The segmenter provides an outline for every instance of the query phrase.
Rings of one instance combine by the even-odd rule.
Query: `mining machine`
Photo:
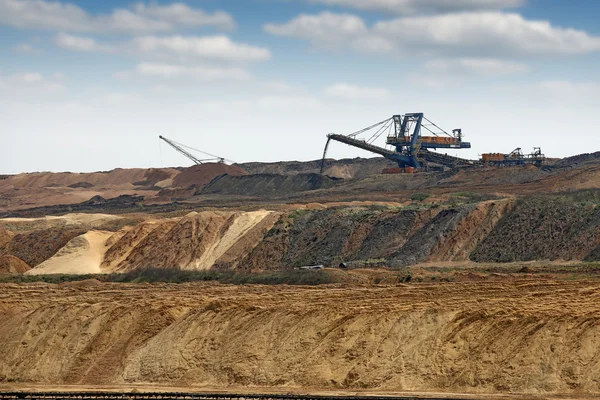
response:
[[[402,115],[395,115],[390,118],[348,135],[332,134],[327,135],[327,140],[323,154],[321,166],[321,174],[323,171],[325,158],[331,140],[336,141],[377,154],[396,162],[401,169],[417,169],[426,168],[428,163],[440,164],[449,167],[470,166],[475,165],[473,161],[436,152],[431,150],[446,149],[467,149],[471,147],[470,143],[463,140],[462,129],[454,129],[451,134],[445,131],[426,118],[423,113],[409,113]],[[383,148],[372,143],[386,132],[386,145],[392,148]],[[367,133],[371,135],[368,139],[362,139],[358,136]],[[422,135],[423,130],[427,131],[430,135]]]
[[[159,136],[159,138],[168,144],[180,153],[191,160],[196,164],[201,164],[209,162],[225,163],[226,162],[234,163],[233,161],[196,149],[174,141],[163,136]],[[188,151],[186,149],[201,153],[212,158],[199,159]]]
[[[519,165],[532,164],[539,167],[543,165],[544,161],[546,160],[545,156],[542,152],[541,148],[535,147],[532,153],[528,154],[523,154],[522,148],[517,148],[508,154],[498,153],[486,153],[481,155],[481,164],[488,166],[504,166]]]

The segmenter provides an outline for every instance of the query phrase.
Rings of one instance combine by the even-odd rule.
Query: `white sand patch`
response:
[[[156,186],[162,188],[164,188],[169,187],[173,185],[173,178],[169,178],[158,182],[153,186]]]
[[[102,273],[100,266],[107,250],[106,241],[115,233],[104,231],[96,231],[92,230],[71,240],[52,257],[27,272],[28,275],[52,274],[97,274]]]
[[[0,222],[12,223],[17,222],[62,222],[67,225],[88,224],[93,224],[122,218],[119,216],[104,214],[71,213],[61,216],[46,216],[38,218],[8,218],[0,219]]]
[[[219,240],[214,243],[203,253],[201,257],[193,261],[190,264],[187,269],[206,270],[211,268],[218,259],[222,256],[245,235],[265,218],[272,213],[272,211],[261,210],[253,212],[241,213],[235,220]]]

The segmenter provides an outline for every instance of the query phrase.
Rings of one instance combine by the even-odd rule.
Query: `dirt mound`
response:
[[[97,286],[102,285],[102,282],[96,279],[85,279],[87,280],[68,282],[64,282],[59,284],[59,287],[86,288],[89,287],[93,287]]]
[[[479,204],[467,215],[461,220],[454,230],[441,237],[436,247],[431,250],[431,254],[426,260],[427,262],[438,261],[463,261],[468,260],[470,255],[477,246],[480,243],[486,238],[495,227],[499,220],[512,210],[515,204],[515,200],[511,198],[499,200],[486,201]]]
[[[538,260],[542,259],[551,260],[573,260],[596,259],[594,249],[600,246],[600,207],[593,202],[589,202],[584,199],[578,201],[569,196],[537,196],[520,200],[513,212],[506,214],[491,232],[472,253],[471,259],[480,262],[505,262]],[[592,199],[596,199],[597,193],[589,192]]]
[[[158,239],[177,223],[174,221],[148,221],[137,225],[126,232],[117,240],[113,242],[111,237],[107,243],[109,247],[106,252],[101,267],[102,271],[123,272],[130,268],[130,261],[125,262],[133,250],[152,233],[156,230],[149,240],[146,240],[143,245],[145,247],[149,245],[146,243],[153,243],[153,239]]]
[[[267,234],[264,239],[246,258],[240,265],[250,269],[266,270],[291,268],[298,266],[323,264],[336,266],[343,261],[382,259],[392,257],[423,224],[429,221],[436,215],[436,211],[395,210],[376,207],[341,207],[322,210],[301,210],[293,211],[283,216]]]
[[[581,191],[565,195],[524,198],[518,201],[513,198],[478,201],[468,195],[449,197],[445,201],[458,202],[443,205],[418,201],[409,205],[359,202],[325,206],[311,203],[289,208],[284,212],[260,211],[213,211],[193,212],[184,217],[144,221],[124,219],[133,223],[126,227],[116,219],[116,229],[94,228],[117,231],[105,241],[99,264],[94,260],[94,268],[82,266],[81,273],[93,271],[120,272],[146,267],[200,270],[212,268],[227,269],[276,270],[311,265],[338,266],[342,261],[361,265],[383,265],[398,267],[429,262],[461,261],[492,262],[528,261],[543,259],[583,260],[592,261],[600,259],[600,211],[598,191]],[[1,254],[12,254],[35,266],[53,255],[78,233],[93,232],[86,228],[83,232],[67,225],[59,227],[18,235],[0,247]],[[87,246],[87,241],[80,238],[64,248]],[[64,258],[62,265],[72,265],[76,262]],[[51,263],[57,265],[60,253]],[[100,216],[89,216],[92,222]],[[47,217],[53,222],[58,217]],[[41,250],[40,242],[47,246]]]
[[[324,166],[324,174],[332,177],[346,179],[360,179],[374,175],[379,175],[384,168],[394,167],[398,165],[391,161],[381,157],[367,158],[342,159],[340,160],[326,159]],[[301,162],[297,161],[291,161],[267,163],[249,163],[237,164],[251,174],[268,174],[289,175],[315,173],[320,173],[322,160],[319,160]]]
[[[10,242],[14,235],[13,233],[7,230],[0,228],[0,248],[1,250],[2,246],[8,242]]]
[[[216,194],[231,195],[264,197],[289,195],[299,192],[309,191],[333,187],[337,183],[334,179],[317,174],[302,174],[288,175],[266,174],[254,174],[256,175],[236,176],[226,175],[219,177],[211,182],[199,191],[198,194]]]
[[[17,257],[10,255],[4,255],[0,257],[0,274],[22,274],[26,272],[32,268],[22,260]]]
[[[206,163],[183,169],[173,180],[172,187],[187,188],[191,186],[201,187],[207,184],[217,177],[226,174],[232,176],[238,176],[247,175],[246,171],[239,167],[234,165],[229,165],[222,163]]]
[[[12,175],[0,181],[0,211],[15,210],[46,206],[52,206],[70,204],[76,204],[97,195],[108,199],[124,195],[136,195],[136,183],[143,183],[145,195],[152,196],[157,189],[154,184],[160,182],[168,181],[179,173],[178,169],[166,168],[164,169],[117,169],[106,172],[82,173],[59,173],[43,172]]]
[[[254,212],[208,212],[192,213],[178,221],[155,222],[138,225],[128,232],[108,249],[102,266],[103,270],[123,272],[142,267],[176,268],[195,270],[209,269],[217,264],[222,267],[231,268],[257,244],[276,221],[278,214],[268,211],[258,211]]]
[[[576,167],[580,165],[591,161],[594,162],[600,162],[600,151],[593,153],[587,153],[570,157],[565,158],[560,160],[556,162],[551,166],[559,168],[568,167]]]
[[[516,281],[512,282],[456,283],[366,287],[349,285],[317,288],[209,285],[189,285],[121,286],[104,284],[67,290],[55,287],[4,287],[0,307],[0,377],[2,381],[32,384],[97,385],[134,384],[242,388],[271,387],[286,391],[291,387],[316,390],[426,391],[431,392],[508,393],[598,395],[600,371],[596,354],[600,344],[599,309],[600,287],[598,282]]]
[[[137,210],[144,201],[144,197],[136,195],[122,195],[112,198],[105,198],[99,195],[96,195],[91,198],[82,202],[74,204],[64,204],[31,208],[21,211],[15,211],[7,213],[0,213],[0,218],[19,217],[41,217],[49,215],[62,215],[70,213],[100,213],[121,212],[125,210]]]
[[[86,232],[80,228],[56,228],[52,228],[39,230],[28,233],[20,233],[15,235],[10,242],[5,243],[0,249],[0,254],[11,255],[18,257],[30,266],[36,266],[48,259],[64,246],[72,239]]]
[[[180,188],[168,189],[170,188],[160,190],[154,198],[146,202],[148,204],[153,204],[163,202],[167,202],[184,200],[194,196],[197,189],[193,186],[186,188]]]
[[[90,231],[72,239],[53,256],[27,272],[28,275],[54,274],[94,274],[102,272],[100,267],[106,251],[106,241],[115,233],[100,231]]]
[[[153,185],[161,181],[171,179],[178,175],[180,172],[174,169],[164,169],[150,168],[145,171],[144,176],[144,180],[149,183]]]
[[[91,183],[87,182],[80,182],[73,184],[67,186],[70,188],[90,188],[95,186]]]
[[[85,182],[94,186],[112,186],[131,185],[137,181],[162,177],[166,179],[179,173],[177,170],[168,168],[159,170],[155,169],[122,169],[118,168],[107,172],[79,173],[66,172],[62,173],[42,172],[13,175],[0,182],[0,188],[7,185],[21,188],[44,187],[67,187]]]

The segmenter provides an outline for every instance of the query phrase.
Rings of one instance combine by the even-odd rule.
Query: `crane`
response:
[[[196,149],[174,141],[163,136],[159,135],[159,139],[163,140],[177,151],[185,156],[191,160],[196,164],[201,164],[207,162],[213,162],[224,163],[227,161],[234,163],[233,161]],[[186,148],[203,154],[212,157],[209,159],[200,159],[184,149]]]

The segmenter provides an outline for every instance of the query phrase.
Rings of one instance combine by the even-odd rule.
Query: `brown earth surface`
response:
[[[72,173],[39,173],[12,175],[0,180],[0,214],[5,217],[10,216],[58,215],[70,212],[130,212],[145,205],[153,207],[151,212],[164,212],[210,206],[238,208],[256,205],[263,207],[294,203],[314,203],[360,201],[405,201],[415,194],[424,193],[439,195],[461,192],[472,192],[481,194],[524,195],[553,192],[596,189],[600,188],[600,153],[592,153],[559,160],[542,167],[520,166],[498,168],[486,167],[465,168],[440,172],[421,172],[414,174],[381,175],[381,170],[392,164],[382,158],[342,160],[326,160],[324,176],[319,176],[320,160],[302,162],[253,163],[235,165],[205,164],[187,168],[137,169],[80,174]],[[85,203],[96,196],[113,201],[122,195],[131,196],[131,201],[102,202],[97,204]]]
[[[236,176],[247,175],[248,173],[238,166],[228,165],[221,163],[206,163],[208,164],[197,165],[187,168],[174,177],[172,187],[187,188],[194,185],[200,187],[206,185],[215,178],[221,175],[227,174],[231,176]]]
[[[17,257],[10,255],[4,255],[0,257],[0,274],[23,274],[32,268],[22,260]]]
[[[336,285],[319,287],[257,286],[237,286],[202,284],[167,285],[77,284],[43,286],[3,284],[0,293],[0,380],[15,385],[49,384],[60,385],[166,385],[184,387],[266,387],[309,390],[418,391],[423,392],[565,394],[600,394],[600,340],[599,315],[600,283],[589,281],[518,280],[510,282],[418,284],[387,286]]]
[[[5,230],[6,242],[0,248],[0,255],[11,255],[21,259],[33,268],[26,274],[69,273],[79,274],[125,272],[145,267],[202,270],[210,269],[255,271],[284,270],[310,265],[338,266],[341,262],[356,267],[388,266],[398,268],[428,262],[466,262],[471,260],[481,263],[527,262],[536,260],[561,261],[600,261],[600,200],[596,191],[489,199],[469,194],[437,197],[433,196],[403,204],[390,202],[312,203],[275,210],[242,211],[229,209],[196,211],[179,216],[69,214],[60,217],[0,219],[0,228]]]
[[[410,174],[380,175],[389,162],[383,159],[326,161],[326,176],[317,175],[320,162],[254,163],[236,166],[204,165],[183,169],[118,170],[85,174],[19,174],[0,181],[0,281],[38,283],[0,284],[0,388],[51,387],[181,387],[196,390],[266,391],[381,394],[407,392],[492,394],[507,393],[527,398],[600,396],[600,307],[600,152],[564,159],[543,167],[480,168]],[[111,284],[109,275],[84,276],[82,281],[52,285],[40,281],[63,282],[64,276],[48,274],[134,274],[147,267],[200,271],[197,276],[244,276],[249,272],[266,272],[264,276],[303,274],[294,267],[323,264],[335,268],[341,263],[348,268],[321,271],[336,284],[314,287],[202,284]]]

